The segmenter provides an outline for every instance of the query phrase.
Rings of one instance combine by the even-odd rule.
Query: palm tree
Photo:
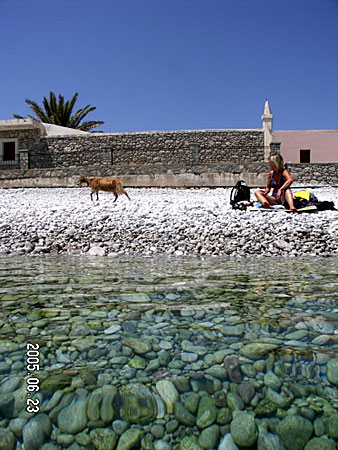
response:
[[[36,119],[36,117],[42,122],[77,129],[84,131],[89,131],[98,126],[105,123],[101,121],[91,121],[80,123],[89,113],[93,112],[96,108],[88,105],[83,108],[79,109],[76,113],[72,115],[74,106],[79,94],[77,92],[70,101],[64,101],[64,97],[60,94],[57,101],[55,94],[51,91],[50,94],[49,101],[45,96],[43,99],[43,105],[44,109],[40,107],[37,103],[26,98],[25,101],[37,117],[29,116],[30,117]],[[18,119],[23,119],[23,117],[15,114],[12,116]]]

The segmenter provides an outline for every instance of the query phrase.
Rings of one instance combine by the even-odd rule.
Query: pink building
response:
[[[286,162],[295,163],[327,163],[338,162],[338,130],[278,130],[273,132],[273,142],[280,142],[280,152]]]
[[[338,130],[279,130],[273,131],[272,122],[273,124],[273,115],[271,112],[268,100],[266,100],[262,117],[264,137],[264,148],[265,160],[267,160],[271,152],[271,144],[280,143],[280,152],[286,163],[338,163]]]

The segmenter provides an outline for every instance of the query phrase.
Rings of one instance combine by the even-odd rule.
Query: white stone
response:
[[[231,188],[183,190],[165,189],[142,189],[136,188],[128,190],[133,201],[122,198],[112,204],[112,196],[107,193],[100,194],[100,202],[91,201],[87,189],[42,188],[30,189],[3,190],[0,208],[0,228],[1,232],[0,253],[13,253],[19,251],[36,254],[46,251],[70,254],[86,254],[100,257],[106,254],[116,255],[131,255],[135,254],[152,255],[154,246],[157,253],[201,256],[205,255],[258,256],[303,256],[307,248],[311,250],[315,241],[300,242],[299,250],[294,251],[297,241],[297,234],[321,232],[319,251],[337,255],[337,236],[338,224],[336,211],[325,211],[309,215],[292,215],[280,212],[265,214],[232,210],[229,201]],[[334,201],[338,208],[338,188],[318,188],[313,191],[319,200]],[[289,242],[292,233],[292,248],[291,252],[284,244]],[[332,334],[332,330],[320,329],[319,334]],[[258,233],[264,233],[264,246],[260,241],[262,235],[258,237]],[[329,322],[323,318],[321,326],[326,326]],[[251,186],[253,200],[253,191],[259,186]],[[277,240],[281,244],[279,248],[274,245]],[[34,240],[39,235],[39,244]]]
[[[222,438],[218,447],[218,450],[237,450],[239,449],[237,445],[235,443],[230,433],[228,433]]]
[[[167,380],[159,380],[156,384],[156,388],[158,393],[161,397],[165,404],[167,408],[167,413],[169,414],[173,414],[174,408],[174,404],[178,401],[179,397],[178,391],[177,390],[175,386],[171,381]]]
[[[107,334],[114,334],[120,331],[121,330],[121,326],[119,325],[114,324],[112,325],[108,328],[104,330],[104,333]]]
[[[160,348],[164,350],[169,350],[173,348],[173,347],[172,343],[164,340],[161,340],[159,343]]]
[[[103,256],[105,253],[105,249],[99,246],[93,246],[89,249],[88,253],[89,255],[94,256]]]

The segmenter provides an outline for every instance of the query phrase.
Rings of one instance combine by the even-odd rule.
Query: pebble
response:
[[[41,424],[36,420],[32,418],[23,428],[23,442],[25,450],[39,450],[42,445],[44,441],[45,436]]]
[[[198,409],[197,414],[197,419],[196,424],[200,429],[204,429],[214,424],[216,420],[217,416],[217,410],[214,403],[212,399],[209,395],[205,395],[200,400]]]
[[[142,254],[146,256],[158,254],[174,255],[180,257],[188,255],[197,256],[215,255],[246,256],[265,256],[338,255],[337,211],[325,211],[314,214],[299,214],[287,215],[281,212],[267,214],[260,212],[246,212],[230,209],[230,188],[170,189],[130,189],[131,203],[121,199],[113,204],[110,193],[101,193],[99,202],[90,202],[87,189],[41,188],[3,190],[0,208],[0,227],[1,231],[0,254],[72,254],[86,254],[90,256]],[[319,200],[338,201],[337,188],[322,188],[314,189]],[[168,300],[176,301],[173,295],[169,294]],[[328,330],[323,330],[323,334],[329,334]],[[123,238],[118,230],[123,230]]]
[[[58,426],[60,430],[64,433],[69,434],[75,434],[81,431],[86,427],[87,423],[87,404],[88,400],[86,397],[82,397],[77,400],[73,400],[71,404],[61,410],[58,416]]]
[[[232,421],[230,426],[231,434],[235,443],[240,446],[248,447],[252,445],[256,442],[258,435],[257,426],[256,428],[255,420],[253,416],[243,412],[237,415]]]
[[[232,435],[229,433],[222,438],[220,443],[218,447],[218,450],[238,450],[238,447],[234,441]]]
[[[171,381],[167,380],[161,380],[156,383],[156,389],[164,402],[167,408],[167,413],[172,414],[174,410],[174,406],[177,401],[178,401],[179,397],[178,391],[177,390],[175,386]]]
[[[2,447],[7,450],[14,450],[16,446],[16,440],[14,435],[12,431],[8,430],[9,429],[0,428],[0,442]]]
[[[195,425],[196,421],[196,417],[190,412],[188,410],[181,402],[176,402],[174,406],[174,414],[175,420],[176,420],[180,423],[188,427],[191,427]]]
[[[198,439],[199,444],[200,444],[203,449],[210,449],[215,448],[219,438],[220,432],[219,426],[217,425],[213,425],[209,427],[204,429],[201,433]]]
[[[279,436],[272,433],[269,433],[265,431],[260,431],[259,434],[257,442],[257,448],[261,450],[271,450],[269,449],[278,450],[284,450],[285,447],[283,446],[279,437]]]
[[[268,371],[264,376],[264,384],[272,389],[278,392],[282,384],[280,378],[275,375],[272,371]]]
[[[242,400],[245,404],[249,404],[254,396],[255,394],[255,389],[252,383],[250,382],[241,382],[238,386],[238,392]]]
[[[160,439],[164,436],[165,432],[165,430],[163,426],[158,424],[156,424],[152,426],[150,430],[151,434],[153,435],[155,439]]]
[[[330,359],[327,365],[327,376],[329,381],[337,386],[338,386],[338,358]]]
[[[12,377],[3,382],[0,387],[0,394],[5,394],[10,393],[14,391],[19,387],[20,383],[20,378],[16,376],[12,376]]]
[[[298,415],[288,415],[278,424],[277,431],[283,444],[287,449],[303,450],[312,435],[313,429],[312,423],[308,420]],[[301,430],[301,433],[298,431]]]
[[[117,433],[119,435],[123,434],[124,431],[129,428],[129,423],[123,420],[116,420],[112,423],[112,427],[116,434]]]
[[[92,443],[96,449],[114,449],[116,445],[118,438],[117,434],[113,431],[110,429],[102,429],[98,428],[96,429],[91,431],[90,434],[90,438]]]
[[[261,343],[259,342],[257,343],[253,343],[245,344],[241,349],[241,353],[242,353],[247,357],[254,360],[257,360],[268,354],[277,348],[278,346],[274,344],[265,343]]]
[[[23,429],[27,422],[27,419],[21,418],[17,418],[12,420],[11,420],[9,424],[9,429],[14,433],[16,437],[21,438]]]
[[[157,440],[154,445],[154,450],[171,450],[171,445],[163,440]]]
[[[110,327],[104,330],[104,333],[107,334],[114,334],[120,331],[121,330],[121,326],[119,325],[111,325]]]
[[[140,429],[134,428],[130,428],[123,433],[118,442],[118,447],[117,445],[116,450],[129,450],[133,448],[137,448],[137,446],[141,440],[143,433]]]

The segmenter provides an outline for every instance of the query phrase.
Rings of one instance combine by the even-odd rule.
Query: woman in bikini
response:
[[[275,154],[269,157],[269,163],[271,170],[268,175],[267,185],[265,190],[258,190],[254,193],[257,199],[266,209],[272,209],[273,205],[282,205],[291,210],[295,211],[296,209],[294,205],[293,196],[290,187],[293,181],[293,179],[288,170],[284,166],[284,162],[282,156],[278,154]],[[268,194],[272,188],[272,195]]]

